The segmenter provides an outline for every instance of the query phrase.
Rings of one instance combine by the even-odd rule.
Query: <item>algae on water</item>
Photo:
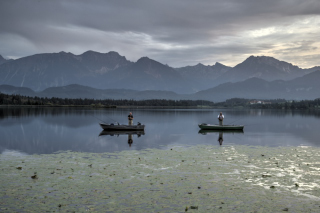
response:
[[[201,212],[218,210],[223,212],[278,212],[285,211],[304,212],[308,211],[313,212],[320,211],[320,149],[313,147],[278,147],[274,148],[253,146],[195,146],[193,147],[173,147],[167,150],[150,149],[141,151],[124,151],[116,154],[112,153],[84,153],[70,152],[47,155],[18,156],[0,155],[1,174],[0,197],[1,212],[14,212],[71,211],[80,212],[84,211],[99,212],[172,212],[197,211]]]

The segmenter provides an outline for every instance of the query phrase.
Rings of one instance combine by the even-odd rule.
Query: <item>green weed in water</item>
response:
[[[84,211],[99,212],[165,212],[204,211],[247,212],[279,212],[284,211],[304,212],[308,211],[315,212],[320,211],[320,175],[319,171],[320,159],[320,149],[313,147],[279,147],[281,148],[236,146],[223,147],[211,146],[197,146],[188,148],[176,147],[171,150],[163,150],[151,149],[140,151],[124,151],[116,154],[112,153],[83,153],[69,152],[50,155],[20,156],[0,155],[1,174],[0,197],[1,212],[16,212],[73,211],[80,212]]]

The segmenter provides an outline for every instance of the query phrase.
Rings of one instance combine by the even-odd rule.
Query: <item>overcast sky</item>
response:
[[[67,1],[59,0],[0,0],[0,55],[6,58],[18,58],[39,53],[48,53],[64,51],[79,55],[88,50],[104,53],[111,51],[116,51],[131,61],[137,61],[140,57],[147,56],[162,63],[175,67],[179,67],[201,63],[209,66],[219,62],[229,66],[234,66],[244,60],[251,55],[258,56],[271,56],[304,68],[320,66],[320,0],[125,0],[71,0]]]

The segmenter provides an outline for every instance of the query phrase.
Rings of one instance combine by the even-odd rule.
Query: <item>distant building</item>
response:
[[[249,104],[271,104],[271,102],[262,101],[258,100],[253,100],[249,102],[251,103]]]

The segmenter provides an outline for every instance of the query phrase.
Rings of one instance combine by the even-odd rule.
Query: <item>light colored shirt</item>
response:
[[[222,119],[224,118],[224,115],[221,115]],[[220,113],[217,118],[219,119],[220,117]]]

